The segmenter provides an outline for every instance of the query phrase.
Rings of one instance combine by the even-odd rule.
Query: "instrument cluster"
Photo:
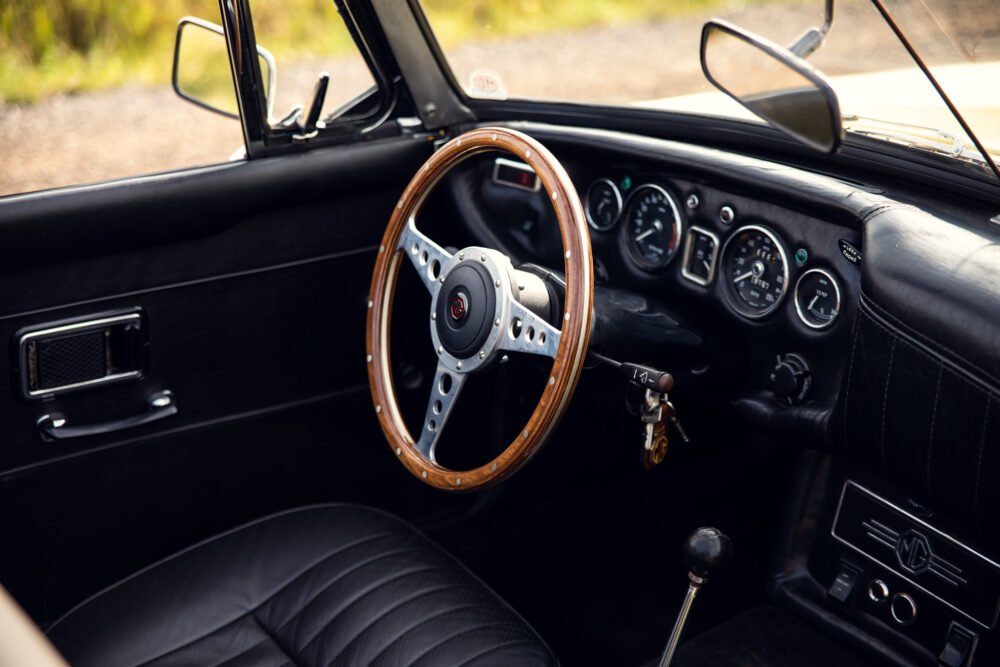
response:
[[[706,225],[690,224],[705,217],[698,194],[689,193],[682,207],[671,188],[661,183],[649,182],[632,187],[627,178],[620,184],[609,178],[599,178],[591,183],[584,197],[584,206],[588,222],[597,235],[617,235],[620,247],[629,262],[643,271],[653,273],[661,272],[680,260],[680,277],[695,285],[716,291],[733,312],[749,320],[763,320],[785,306],[791,308],[802,325],[811,330],[824,330],[833,325],[841,311],[841,286],[832,271],[809,261],[809,252],[800,247],[789,257],[789,246],[768,220],[755,218],[736,226],[736,214],[731,206],[722,206],[712,213],[726,233],[718,234]],[[789,269],[793,264],[796,269],[795,277]]]

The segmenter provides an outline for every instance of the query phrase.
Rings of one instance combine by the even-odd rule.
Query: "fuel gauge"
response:
[[[682,276],[698,285],[707,286],[712,282],[715,274],[717,257],[719,249],[719,239],[715,234],[703,228],[692,226],[688,231],[682,268]]]
[[[802,274],[796,284],[794,298],[796,311],[799,317],[806,326],[815,329],[824,329],[832,325],[839,313],[841,305],[841,298],[839,285],[831,274],[822,269],[811,269]]]

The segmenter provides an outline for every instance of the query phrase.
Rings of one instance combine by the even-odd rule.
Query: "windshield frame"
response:
[[[863,186],[854,170],[864,175],[875,174],[908,180],[918,179],[925,186],[937,189],[947,186],[949,191],[1000,204],[1000,181],[988,168],[928,151],[869,137],[847,131],[838,153],[826,155],[807,147],[766,123],[722,116],[630,106],[518,97],[495,99],[470,96],[458,81],[420,0],[408,0],[412,14],[441,76],[458,102],[467,108],[475,120],[462,127],[492,122],[515,123],[523,122],[580,127],[600,131],[623,132],[698,144],[779,162],[824,173],[850,171],[849,180]]]

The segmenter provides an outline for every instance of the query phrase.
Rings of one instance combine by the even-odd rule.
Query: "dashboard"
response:
[[[594,232],[607,234],[620,225],[621,245],[627,259],[648,272],[664,269],[674,261],[679,261],[681,278],[699,286],[710,287],[718,275],[723,288],[722,294],[733,311],[751,320],[764,318],[782,306],[789,292],[796,316],[808,329],[823,330],[833,325],[840,313],[842,302],[840,282],[828,268],[814,267],[801,272],[792,288],[790,279],[789,256],[800,268],[809,262],[809,251],[805,246],[790,250],[779,234],[765,224],[736,224],[737,216],[732,206],[724,204],[715,211],[704,212],[699,218],[714,218],[731,232],[723,244],[713,229],[685,223],[698,213],[703,201],[697,192],[689,192],[682,207],[667,186],[647,182],[633,188],[630,176],[624,176],[618,185],[606,176],[593,181],[588,188],[583,201],[587,220]]]
[[[566,168],[578,190],[588,222],[594,256],[596,290],[614,292],[613,300],[637,304],[614,313],[617,331],[625,337],[640,330],[648,340],[629,339],[609,351],[636,363],[662,364],[681,380],[680,386],[727,385],[728,396],[753,419],[775,424],[774,412],[784,412],[780,419],[815,426],[809,437],[821,437],[819,423],[832,412],[844,373],[860,284],[861,220],[856,214],[845,215],[828,190],[820,194],[810,176],[794,170],[794,192],[769,192],[768,184],[789,177],[773,164],[765,172],[739,164],[715,165],[713,161],[733,161],[732,156],[659,141],[660,151],[636,150],[616,142],[597,150],[581,144],[579,134],[562,144],[557,138],[546,141]],[[476,241],[502,250],[517,263],[531,263],[554,269],[562,267],[561,242],[551,209],[531,168],[506,156],[482,156],[455,174],[451,187],[453,203]],[[656,315],[660,321],[677,322],[702,342],[697,350],[677,347],[661,325],[662,340],[650,324]],[[857,185],[833,182],[832,187],[857,192]]]
[[[618,320],[615,335],[623,339],[607,356],[670,370],[677,380],[670,397],[686,412],[700,406],[699,425],[736,428],[751,446],[779,445],[832,451],[830,480],[809,493],[806,532],[818,531],[810,548],[796,532],[793,574],[782,585],[780,598],[852,636],[862,629],[892,650],[921,656],[921,664],[972,664],[995,664],[1000,565],[996,489],[979,481],[995,477],[1000,460],[990,442],[1000,442],[1000,375],[995,314],[1000,295],[991,277],[1000,258],[995,210],[891,181],[861,182],[696,146],[626,134],[518,123],[556,154],[575,183],[585,210],[595,261],[595,316]],[[492,155],[468,166],[452,186],[453,201],[470,236],[505,251],[515,262],[561,267],[560,243],[548,205],[529,169],[508,163],[499,171]],[[683,339],[659,334],[680,328],[694,335]]]

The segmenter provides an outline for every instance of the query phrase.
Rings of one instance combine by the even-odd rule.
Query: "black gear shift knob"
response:
[[[712,527],[701,527],[690,534],[685,541],[683,549],[684,559],[694,575],[704,579],[727,565],[732,560],[733,554],[730,538],[717,529]]]

